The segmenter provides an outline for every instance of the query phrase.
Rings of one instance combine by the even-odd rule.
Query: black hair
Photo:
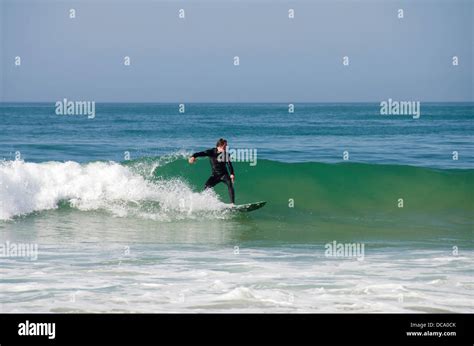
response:
[[[227,140],[226,140],[222,138],[221,138],[217,141],[216,146],[216,147],[223,146],[225,144],[227,144]]]

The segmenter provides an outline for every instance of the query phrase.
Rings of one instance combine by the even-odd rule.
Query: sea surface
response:
[[[0,312],[474,312],[474,240],[474,103],[422,103],[420,119],[407,115],[382,115],[377,103],[296,104],[294,113],[288,113],[288,104],[186,104],[184,113],[180,113],[178,104],[97,103],[93,119],[85,115],[57,115],[53,103],[0,103]],[[211,148],[220,137],[228,138],[229,148],[242,152],[234,159],[236,204],[267,200],[266,207],[246,214],[228,211],[228,195],[223,183],[212,190],[201,190],[211,171],[207,158],[201,158],[192,166],[186,160],[193,152]],[[14,250],[30,245],[29,253]]]

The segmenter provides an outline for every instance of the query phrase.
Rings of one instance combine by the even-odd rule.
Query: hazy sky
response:
[[[59,1],[47,0],[0,0],[1,71],[0,96],[2,101],[55,101],[63,98],[104,102],[313,102],[404,100],[431,101],[473,101],[473,0],[344,1],[332,0],[323,1],[207,0],[170,1],[134,0]],[[185,20],[178,19],[178,10],[185,9]],[[124,66],[124,56],[131,56],[131,66]],[[70,8],[76,9],[76,19],[69,19]],[[288,19],[289,8],[295,9],[295,19]],[[233,56],[240,56],[240,66],[234,66]],[[342,66],[343,56],[349,56],[349,66]],[[452,58],[459,56],[459,66],[452,66]],[[398,19],[398,9],[404,9],[404,19]],[[15,56],[21,56],[21,66],[15,66]]]

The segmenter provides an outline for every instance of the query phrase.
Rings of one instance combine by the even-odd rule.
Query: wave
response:
[[[474,173],[473,169],[443,170],[410,166],[352,163],[331,164],[311,162],[301,163],[285,163],[260,159],[254,168],[247,163],[234,163],[238,203],[259,200],[267,200],[270,207],[288,209],[292,203],[295,209],[329,214],[338,213],[348,213],[365,214],[378,211],[398,213],[402,210],[406,212],[450,212],[455,213],[460,212],[473,211]],[[166,179],[179,177],[195,186],[201,185],[209,173],[208,164],[202,159],[195,168],[183,160],[176,160],[166,165],[156,168],[153,173],[155,178]]]
[[[419,217],[439,225],[456,223],[465,227],[472,227],[474,179],[474,170],[439,170],[408,166],[365,164],[355,163],[329,164],[312,162],[300,163],[285,163],[260,159],[255,167],[245,163],[234,163],[236,174],[236,202],[240,204],[260,200],[267,200],[267,206],[254,215],[284,219],[296,218],[300,221],[309,223],[316,218],[344,220],[369,219],[374,222],[380,219],[406,220],[408,224]],[[0,219],[4,220],[34,212],[59,208],[65,201],[67,206],[85,211],[94,210],[105,210],[117,216],[135,216],[160,220],[173,220],[191,218],[217,218],[228,217],[224,211],[228,198],[226,189],[220,184],[214,190],[202,191],[202,187],[210,172],[209,165],[206,159],[201,159],[194,165],[189,165],[185,159],[188,154],[181,152],[166,156],[121,162],[94,162],[83,164],[75,162],[56,162],[34,163],[19,161],[5,161],[0,164]]]
[[[144,166],[143,162],[133,168],[114,162],[95,162],[84,164],[70,161],[62,163],[58,162],[32,163],[21,161],[5,161],[0,164],[0,220],[7,220],[17,216],[24,215],[34,212],[55,209],[64,205],[84,211],[97,210],[105,210],[117,216],[136,216],[161,220],[173,220],[183,218],[195,217],[210,214],[213,218],[226,213],[215,213],[224,208],[225,204],[219,201],[216,195],[211,190],[204,193],[194,192],[189,185],[178,179],[161,180],[152,182],[138,172]]]

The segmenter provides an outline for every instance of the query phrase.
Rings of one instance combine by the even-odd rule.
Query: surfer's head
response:
[[[227,141],[225,139],[221,138],[217,141],[216,145],[216,149],[217,147],[218,152],[224,152],[226,149],[227,145]]]

